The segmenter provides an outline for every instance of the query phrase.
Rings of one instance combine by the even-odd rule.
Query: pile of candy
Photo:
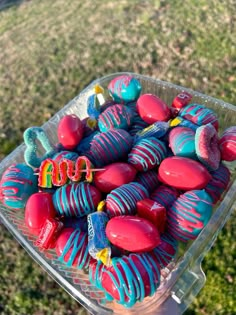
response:
[[[114,78],[105,90],[97,84],[87,101],[88,118],[81,121],[75,114],[63,116],[58,125],[57,132],[59,144],[55,145],[51,143],[45,131],[38,127],[30,127],[24,132],[25,150],[25,164],[13,164],[5,170],[0,182],[0,199],[5,206],[16,210],[25,209],[25,223],[31,234],[36,236],[35,245],[42,250],[55,249],[60,261],[67,266],[82,269],[89,269],[90,282],[103,291],[108,300],[114,300],[127,307],[132,307],[136,302],[153,295],[159,286],[161,270],[167,266],[175,257],[179,243],[195,239],[207,224],[211,216],[213,207],[220,199],[230,180],[230,172],[222,161],[236,161],[236,125],[226,129],[220,137],[218,133],[218,119],[213,111],[200,104],[191,103],[192,95],[186,92],[177,95],[169,106],[155,94],[141,94],[142,88],[138,80],[128,74]],[[46,152],[43,156],[39,156],[39,141]],[[106,101],[104,96],[108,91],[112,99]]]

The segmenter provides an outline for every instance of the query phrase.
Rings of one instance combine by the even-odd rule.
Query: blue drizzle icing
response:
[[[28,199],[33,193],[37,192],[37,176],[34,175],[33,169],[29,166],[25,164],[13,164],[7,168],[7,169],[3,174],[2,178],[0,182],[0,199],[2,198],[3,203],[8,207],[16,209],[20,209],[24,207]]]
[[[138,301],[142,301],[147,295],[151,296],[154,294],[160,283],[160,273],[158,265],[154,258],[148,253],[141,254],[132,254],[119,258],[112,258],[112,267],[110,268],[105,267],[100,261],[98,261],[94,275],[90,268],[89,273],[90,281],[96,285],[100,289],[104,290],[108,296],[109,300],[111,297],[110,292],[108,292],[103,288],[102,283],[103,275],[106,274],[110,279],[112,284],[111,288],[113,287],[117,289],[119,296],[118,303],[123,305],[127,307],[131,307]],[[145,275],[146,281],[144,281],[143,277]]]
[[[107,210],[108,215],[113,216],[113,214],[118,215],[117,211],[115,209],[114,211],[114,206],[119,209],[119,215],[132,214],[137,211],[136,210],[136,202],[145,198],[148,198],[149,194],[146,188],[140,184],[136,182],[130,182],[132,183],[122,185],[118,188],[114,189],[111,193],[107,195],[107,200],[106,198],[107,206]]]
[[[132,138],[126,130],[120,129],[113,129],[106,132],[98,134],[94,138],[91,143],[89,155],[96,167],[100,167],[119,160],[120,159],[125,157],[131,148],[132,144]]]
[[[177,198],[178,197],[178,193],[176,189],[172,187],[164,186],[166,185],[161,185],[155,190],[153,192],[149,198],[159,203],[167,209],[168,209]]]
[[[161,164],[160,163],[166,156],[167,151],[164,142],[161,141],[153,137],[149,137],[151,138],[147,138],[139,140],[133,147],[131,151],[128,156],[128,162],[133,165],[137,165],[142,168],[143,171],[147,171],[151,167],[149,165],[151,164],[153,169],[157,165]]]
[[[137,100],[141,92],[142,87],[139,81],[133,77],[128,76],[124,75],[116,78],[111,81],[108,87],[109,92],[115,101],[119,103],[124,102],[131,102]]]
[[[177,239],[184,241],[191,239],[195,239],[208,222],[211,216],[212,208],[212,199],[208,193],[204,190],[193,190],[185,193],[180,196],[173,204],[170,208],[167,213],[167,218],[168,228],[171,234]]]
[[[151,192],[159,185],[158,176],[157,178],[157,173],[155,170],[152,170],[144,172],[139,172],[134,180],[144,186],[149,192]]]
[[[88,238],[87,233],[82,232],[80,229],[75,229],[72,233],[67,242],[60,257],[57,259],[68,267],[72,267],[73,264],[75,259],[79,252],[77,266],[75,266],[79,269],[86,268],[88,268],[90,259],[89,251],[88,250],[88,246],[86,243]],[[67,262],[65,262],[65,256],[71,251],[70,257],[69,258]],[[86,246],[86,248],[84,251],[84,246]]]
[[[114,104],[116,105],[111,106],[104,111],[99,117],[98,121],[98,125],[99,129],[101,132],[105,132],[111,129],[119,128],[121,129],[125,129],[127,130],[130,125],[131,125],[133,117],[133,111],[128,107],[124,105],[118,104]]]
[[[80,182],[82,183],[76,183],[65,185],[56,190],[53,196],[53,203],[55,208],[59,215],[68,216],[70,217],[73,216],[81,217],[95,211],[96,210],[91,193],[90,188],[90,183]]]
[[[182,108],[179,114],[180,116],[193,122],[200,126],[207,123],[213,123],[217,121],[217,117],[216,116],[212,110],[208,108],[203,105],[197,104],[188,104],[188,105]]]
[[[175,254],[171,254],[162,246],[163,242],[169,244],[172,248],[173,252],[176,253],[178,245],[178,244],[177,240],[172,237],[171,235],[167,234],[163,234],[161,237],[161,244],[154,249],[153,252],[161,268],[163,268],[168,265],[170,261],[174,258]]]

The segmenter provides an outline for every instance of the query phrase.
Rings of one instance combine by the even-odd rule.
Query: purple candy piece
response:
[[[230,172],[228,168],[222,164],[220,164],[219,168],[215,171],[211,172],[212,178],[208,183],[206,187],[205,188],[206,192],[210,195],[212,199],[214,204],[220,199],[222,193],[224,192],[228,185],[230,180]]]
[[[90,148],[89,155],[92,161],[95,166],[101,167],[106,165],[120,160],[126,157],[131,148],[133,143],[132,138],[126,130],[120,129],[113,129],[106,132],[96,135],[92,140]]]
[[[174,201],[178,198],[179,194],[178,190],[176,188],[168,186],[162,185],[153,191],[153,192],[149,198],[159,203],[165,207],[167,209],[171,206]]]
[[[156,189],[159,184],[158,178],[157,176],[157,172],[154,170],[149,170],[151,171],[143,172],[139,172],[136,177],[134,181],[139,183],[145,187],[149,192],[150,193],[155,189]]]
[[[146,188],[140,184],[136,182],[130,182],[132,183],[122,185],[122,186],[111,191],[111,193],[107,195],[106,202],[106,211],[110,217],[112,217],[122,215],[130,215],[128,214],[134,215],[136,212],[136,203],[140,200],[147,198],[148,198],[149,194]]]

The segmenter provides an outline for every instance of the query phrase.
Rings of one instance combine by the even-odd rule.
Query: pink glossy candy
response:
[[[105,166],[103,171],[97,171],[94,176],[94,183],[95,185],[100,191],[108,193],[114,189],[124,184],[126,184],[133,181],[136,175],[137,171],[133,166],[127,163],[123,162],[116,162],[118,163],[113,163],[106,166]]]
[[[160,235],[156,227],[149,221],[143,218],[132,216],[118,216],[113,218],[108,221],[106,228],[106,234],[110,242],[120,248],[133,252],[138,252],[140,253],[152,250],[153,249],[160,244]]]
[[[180,109],[185,106],[191,101],[192,97],[193,96],[189,93],[185,91],[180,93],[179,93],[174,99],[172,103],[172,107],[178,109]]]
[[[175,156],[173,157],[169,157],[163,160],[158,170],[158,179],[162,182],[170,186],[180,189],[184,190],[203,189],[207,184],[211,178],[210,174],[207,170],[201,163],[186,157],[179,157]]]
[[[63,229],[56,242],[56,252],[60,260],[69,267],[73,266],[79,269],[86,267],[88,267],[90,259],[91,258],[88,252],[88,240],[87,233],[83,232],[78,229],[68,228]]]
[[[63,117],[60,121],[58,125],[57,133],[58,135],[58,139],[65,149],[72,149],[74,148],[78,145],[82,138],[83,134],[83,124],[79,118],[76,115],[72,114],[71,115],[67,115]]]
[[[143,94],[138,98],[137,103],[137,109],[140,116],[144,121],[150,124],[152,124],[156,122],[157,121],[167,121],[169,120],[171,116],[171,112],[169,108],[165,102],[156,96],[152,94]]]
[[[221,153],[221,156],[222,160],[228,161],[232,161],[236,160],[236,126],[232,126],[224,130],[222,137],[220,138],[219,145]]]
[[[153,200],[147,198],[137,202],[137,210],[138,214],[140,217],[145,218],[154,224],[160,233],[163,233],[165,229],[166,221],[166,209],[164,206],[157,202]]]
[[[26,204],[25,213],[25,222],[30,231],[33,235],[39,235],[41,229],[45,223],[46,220],[50,218],[54,218],[56,214],[52,200],[52,194],[45,192],[39,192],[41,193],[36,193],[32,195],[31,195]]]

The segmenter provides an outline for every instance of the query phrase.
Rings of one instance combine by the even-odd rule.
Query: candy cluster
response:
[[[127,307],[132,307],[136,302],[153,295],[159,286],[161,272],[174,258],[177,252],[179,243],[195,239],[210,220],[213,207],[220,199],[230,180],[230,172],[223,162],[236,160],[236,125],[226,129],[220,137],[218,133],[218,119],[213,111],[201,104],[191,103],[192,95],[186,92],[176,95],[171,104],[167,104],[156,95],[142,93],[141,83],[129,74],[114,78],[107,87],[95,86],[93,94],[88,97],[87,106],[88,118],[81,121],[75,114],[65,115],[60,121],[57,128],[58,144],[52,144],[44,130],[38,127],[30,127],[24,132],[25,150],[25,163],[12,165],[4,172],[0,182],[0,199],[5,206],[16,210],[25,209],[25,223],[31,234],[36,236],[35,245],[42,250],[55,249],[61,263],[69,267],[89,270],[90,281],[99,289],[103,291],[108,300],[112,299]],[[107,90],[112,98],[106,101],[104,96]],[[46,152],[40,155],[39,142]]]

